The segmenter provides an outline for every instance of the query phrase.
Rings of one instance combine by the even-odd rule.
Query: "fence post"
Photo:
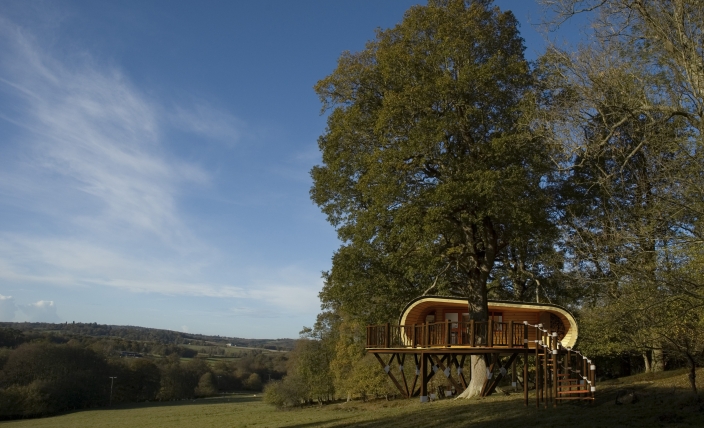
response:
[[[489,347],[493,347],[493,334],[494,336],[493,327],[494,329],[493,323],[493,319],[489,318],[487,326],[487,346]]]
[[[513,331],[513,320],[509,321],[508,341],[508,343],[507,344],[509,348],[512,348],[514,344],[513,341],[514,332]]]
[[[427,320],[424,324],[423,335],[423,347],[428,347],[429,341],[429,326]]]
[[[524,348],[528,349],[528,325],[527,321],[524,321]]]
[[[450,347],[451,343],[451,323],[449,319],[447,319],[445,325],[445,343],[446,347]]]
[[[390,323],[387,322],[386,324],[385,335],[385,348],[389,348],[390,346]]]
[[[411,342],[412,348],[415,348],[417,345],[416,328],[416,324],[414,323],[412,327],[412,333]]]

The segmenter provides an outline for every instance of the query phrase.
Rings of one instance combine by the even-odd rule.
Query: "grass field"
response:
[[[107,409],[83,411],[48,418],[5,422],[0,424],[1,428],[46,427],[62,428],[81,427],[122,428],[127,427],[318,427],[402,427],[461,426],[502,428],[535,427],[634,427],[684,426],[704,427],[704,406],[696,403],[689,388],[684,371],[674,371],[651,375],[639,375],[601,383],[598,387],[598,397],[595,403],[578,403],[562,404],[556,408],[536,409],[532,400],[529,407],[524,407],[521,394],[502,395],[476,400],[445,400],[422,404],[416,399],[380,400],[364,403],[358,401],[288,410],[277,410],[261,401],[261,397],[250,394],[237,394],[219,398],[167,403],[151,403]],[[633,404],[615,405],[615,397],[623,390],[635,391],[638,401]],[[704,368],[697,373],[700,386],[704,390]]]

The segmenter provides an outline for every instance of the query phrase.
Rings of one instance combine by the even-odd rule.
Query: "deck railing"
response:
[[[505,322],[495,322],[491,320],[484,322],[469,321],[457,322],[449,321],[408,325],[388,324],[376,325],[367,327],[367,348],[414,348],[463,346],[478,347],[495,347],[522,348],[528,346],[528,325],[524,323]]]

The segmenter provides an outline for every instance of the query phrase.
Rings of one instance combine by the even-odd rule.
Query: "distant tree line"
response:
[[[194,334],[167,330],[133,326],[104,325],[96,323],[78,323],[74,322],[58,323],[0,322],[0,327],[17,329],[26,333],[33,332],[44,334],[51,332],[59,334],[72,334],[82,336],[122,338],[126,340],[150,342],[165,344],[188,344],[201,346],[229,344],[240,347],[260,348],[274,350],[293,350],[294,339],[247,339],[231,337]]]
[[[204,358],[193,358],[186,362],[181,361],[182,356],[195,357],[196,351],[174,345],[165,345],[116,339],[75,336],[68,337],[52,333],[43,335],[33,332],[26,334],[17,329],[0,328],[0,418],[18,418],[48,415],[63,411],[99,407],[114,403],[176,400],[211,396],[222,392],[244,390],[261,391],[265,381],[280,379],[286,372],[287,354],[252,351],[237,359],[223,359],[211,364]],[[120,358],[118,351],[161,352],[156,356],[141,358]],[[115,377],[111,400],[110,391],[110,377]]]

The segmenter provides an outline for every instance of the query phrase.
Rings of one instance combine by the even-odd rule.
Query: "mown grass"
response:
[[[477,400],[445,400],[422,404],[417,399],[379,400],[365,403],[357,401],[287,410],[278,410],[262,402],[260,395],[238,394],[212,399],[163,403],[150,403],[106,409],[83,411],[47,418],[5,422],[0,425],[9,428],[36,427],[87,427],[122,428],[126,426],[175,427],[402,427],[464,426],[501,428],[536,427],[628,427],[689,426],[704,427],[704,407],[698,403],[689,389],[686,373],[681,370],[650,375],[640,375],[604,382],[599,385],[597,399],[594,403],[574,402],[560,405],[556,408],[536,408],[532,396],[529,407],[524,407],[522,394],[499,395]],[[616,405],[615,398],[626,390],[635,392],[639,400],[632,404]],[[700,388],[704,389],[704,369],[698,372]]]

